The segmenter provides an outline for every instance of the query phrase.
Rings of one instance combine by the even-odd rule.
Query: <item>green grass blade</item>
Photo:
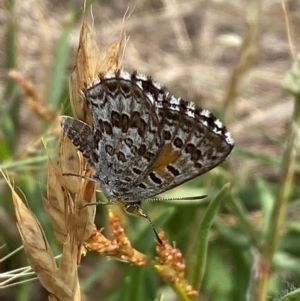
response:
[[[294,291],[289,293],[280,299],[278,300],[281,301],[299,301],[300,299],[300,289],[298,289]]]
[[[214,217],[216,214],[218,209],[221,202],[224,198],[229,189],[229,184],[223,185],[223,187],[215,198],[211,202],[207,208],[199,227],[197,237],[195,241],[195,245],[193,246],[189,264],[189,281],[192,286],[194,290],[200,290],[202,280],[204,275],[206,264],[207,251],[208,245],[209,232],[213,222]]]

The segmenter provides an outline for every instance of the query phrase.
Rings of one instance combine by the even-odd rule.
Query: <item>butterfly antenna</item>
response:
[[[151,227],[156,237],[156,238],[160,245],[164,245],[163,241],[160,238],[155,228],[153,223],[152,222],[152,221],[146,212],[143,211],[145,210],[142,210],[144,214],[145,215],[141,215],[144,216],[148,220]]]
[[[124,206],[125,211],[130,214],[134,215],[141,216],[147,219],[154,233],[159,244],[164,245],[163,241],[160,238],[156,230],[152,221],[146,212],[141,208],[139,204],[133,203],[125,205]]]
[[[156,198],[146,199],[143,201],[153,201],[151,202],[158,201],[177,201],[186,200],[184,201],[198,200],[203,199],[207,197],[207,195],[203,195],[201,196],[188,197],[184,197],[174,198],[176,197],[170,198]]]
[[[163,241],[160,238],[155,228],[153,223],[152,222],[152,221],[148,215],[144,210],[142,210],[143,214],[142,216],[146,218],[148,221],[156,237],[156,238],[160,245],[164,245]]]

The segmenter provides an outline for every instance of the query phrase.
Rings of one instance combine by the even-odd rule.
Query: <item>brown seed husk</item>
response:
[[[54,256],[39,222],[33,213],[24,203],[15,191],[8,179],[6,177],[6,180],[11,190],[13,202],[16,214],[18,230],[19,230],[27,258],[30,265],[37,275],[41,283],[50,293],[49,300],[62,300],[66,301],[70,300],[80,300],[80,292],[77,275],[77,266],[78,248],[72,232],[69,233],[68,238],[64,246],[60,268],[57,267]],[[73,218],[69,216],[69,221]]]
[[[92,233],[96,206],[81,208],[86,203],[95,202],[95,195],[96,183],[91,179],[92,171],[81,154],[61,130],[57,151],[57,162],[48,159],[48,173],[47,196],[44,200],[44,208],[52,224],[58,242],[64,245],[60,267],[58,268],[51,250],[40,224],[33,213],[25,206],[23,202],[15,192],[11,184],[7,180],[12,192],[12,196],[16,213],[18,226],[28,260],[40,280],[41,284],[50,292],[49,300],[81,300],[77,270],[81,255],[83,243]],[[70,98],[74,116],[91,125],[91,116],[85,107],[80,94],[85,85],[91,82],[99,73],[119,68],[125,45],[125,35],[122,31],[120,38],[100,52],[92,35],[86,23],[83,21],[76,59],[76,65],[70,79]]]
[[[48,200],[45,200],[45,208],[49,217],[52,222],[56,237],[60,243],[65,243],[68,231],[65,216],[65,212],[70,202],[74,203],[76,208],[80,208],[87,203],[95,203],[95,195],[96,183],[90,180],[92,172],[82,155],[74,146],[68,138],[61,132],[58,148],[58,162],[56,165],[49,160],[48,165]],[[76,56],[76,64],[73,72],[70,78],[69,84],[71,105],[75,117],[91,125],[91,117],[83,102],[81,95],[81,91],[85,85],[89,83],[100,73],[119,68],[125,45],[125,34],[122,32],[119,38],[100,52],[98,48],[95,40],[86,22],[83,20],[80,36],[79,44]],[[89,237],[92,231],[95,213],[95,205],[76,210],[76,218],[77,224],[76,235],[79,246]]]
[[[103,50],[99,51],[97,44],[94,37],[85,21],[83,22],[80,34],[80,39],[76,57],[76,65],[69,82],[70,92],[70,100],[74,116],[75,117],[91,125],[91,117],[84,106],[81,96],[79,92],[83,89],[85,85],[91,83],[96,76],[101,73],[120,68],[120,64],[126,44],[126,37],[124,31],[122,31],[120,37],[109,45]]]

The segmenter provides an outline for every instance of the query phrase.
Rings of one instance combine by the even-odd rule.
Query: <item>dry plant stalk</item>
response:
[[[42,119],[47,122],[52,122],[57,119],[57,113],[53,108],[49,106],[43,98],[39,97],[39,96],[35,87],[32,82],[31,82],[27,79],[18,71],[13,69],[9,72],[9,76],[15,81],[19,84],[22,89],[25,96],[25,100],[27,101],[28,106],[32,108],[32,109],[36,114],[38,116]]]
[[[259,54],[259,32],[261,20],[262,7],[261,1],[257,0],[252,0],[254,1],[250,1],[248,11],[248,25],[239,54],[239,58],[237,63],[233,68],[230,76],[226,94],[224,101],[225,109],[225,120],[226,124],[230,124],[234,119],[234,109],[236,105],[237,98],[242,92],[248,79],[249,72],[253,66],[257,63]]]
[[[45,210],[53,226],[56,238],[63,246],[63,251],[60,266],[57,267],[53,254],[42,229],[34,214],[29,210],[15,191],[7,178],[7,182],[11,189],[13,201],[16,213],[18,227],[29,263],[37,275],[41,283],[50,293],[49,300],[81,300],[77,270],[83,248],[82,244],[91,234],[94,226],[95,206],[78,209],[87,202],[95,202],[95,183],[87,179],[91,176],[91,170],[81,155],[69,140],[61,132],[58,147],[58,158],[56,164],[49,158],[48,165],[48,175],[47,196],[44,200]],[[103,52],[99,52],[92,36],[85,22],[83,21],[76,61],[76,66],[70,80],[70,96],[74,114],[83,121],[89,122],[89,116],[79,95],[79,90],[83,88],[84,84],[91,80],[100,72],[118,68],[120,59],[125,45],[125,38],[124,34],[116,41],[107,47]],[[66,176],[66,173],[80,176]]]
[[[60,268],[57,267],[54,256],[39,222],[33,213],[24,203],[15,191],[13,185],[9,182],[8,178],[3,175],[11,189],[13,202],[16,214],[18,230],[19,230],[27,258],[30,265],[37,275],[41,283],[50,293],[49,298],[50,301],[59,300],[80,300],[80,293],[77,275],[77,248],[74,248],[76,240],[75,237],[74,232],[70,231],[67,240],[64,245]],[[74,219],[74,206],[69,206],[70,210],[67,214],[71,222]]]
[[[74,203],[76,208],[80,208],[87,203],[95,202],[95,188],[96,183],[88,179],[92,176],[92,171],[80,152],[79,153],[69,139],[61,132],[58,147],[58,161],[55,165],[50,159],[48,166],[48,200],[45,200],[45,209],[53,225],[57,239],[61,244],[66,241],[68,233],[68,221],[65,217],[66,209],[70,203]],[[121,34],[120,38],[114,42],[101,52],[98,49],[95,41],[86,23],[83,22],[81,30],[79,44],[76,57],[76,64],[69,83],[70,93],[70,100],[74,115],[79,119],[90,124],[91,120],[90,114],[86,109],[79,92],[84,88],[84,85],[92,81],[99,73],[119,68],[120,60],[124,50],[125,42],[125,35]],[[95,206],[89,206],[81,209],[76,209],[76,234],[78,248],[90,236],[94,225]]]
[[[123,31],[118,39],[107,46],[104,50],[100,52],[96,42],[86,22],[83,22],[81,30],[79,44],[76,59],[76,66],[70,78],[69,84],[70,94],[70,100],[74,116],[75,117],[91,125],[91,117],[84,106],[84,104],[78,92],[84,88],[84,84],[87,84],[93,81],[96,76],[100,73],[102,73],[120,68],[120,62],[124,52],[126,39],[125,34]]]
[[[48,167],[48,176],[47,199],[44,199],[45,210],[53,226],[57,240],[64,245],[63,256],[67,262],[69,253],[65,246],[72,242],[72,255],[69,259],[76,260],[76,265],[80,260],[81,255],[83,248],[83,242],[89,238],[94,226],[95,206],[81,207],[87,203],[95,202],[95,195],[96,183],[90,180],[92,172],[86,161],[73,145],[69,139],[61,132],[58,146],[57,155],[58,159],[56,164],[49,158]],[[80,35],[79,45],[76,57],[76,66],[70,78],[69,84],[71,105],[75,116],[86,123],[90,123],[90,116],[84,105],[79,93],[86,83],[90,83],[98,73],[118,68],[121,57],[123,53],[125,42],[125,35],[123,34],[114,42],[101,52],[98,49],[95,41],[86,23],[83,22]],[[79,291],[79,284],[77,276],[77,265],[76,268],[76,274],[71,274],[63,269],[67,266],[61,265],[61,271],[64,275],[68,275],[68,279],[72,278],[73,283],[77,285],[74,291]]]

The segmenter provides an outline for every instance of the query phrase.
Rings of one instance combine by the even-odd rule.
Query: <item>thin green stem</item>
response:
[[[296,61],[287,75],[284,82],[285,86],[295,97],[293,118],[291,124],[290,136],[288,138],[281,165],[281,174],[278,193],[275,202],[271,216],[270,223],[265,243],[262,251],[263,261],[260,263],[265,267],[268,272],[263,274],[258,280],[256,288],[256,300],[261,301],[266,301],[268,298],[268,291],[271,273],[273,258],[281,237],[281,230],[285,222],[288,202],[291,194],[295,171],[296,151],[299,144],[299,136],[298,134],[300,126],[300,88],[299,84],[300,72],[300,62]]]
[[[248,220],[246,211],[243,206],[242,202],[241,202],[235,197],[233,197],[231,202],[227,202],[227,206],[239,220],[239,224],[248,235],[248,236],[251,241],[252,245],[259,249],[260,247],[260,243],[258,238],[252,226],[249,222]]]

